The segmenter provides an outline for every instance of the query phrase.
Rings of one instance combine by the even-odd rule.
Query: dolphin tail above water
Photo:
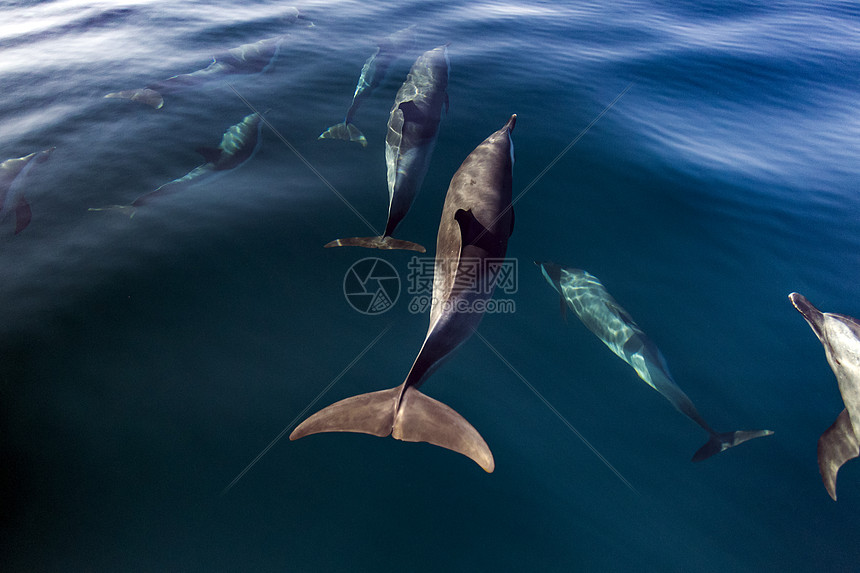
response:
[[[371,237],[357,237],[337,239],[323,246],[327,248],[342,246],[355,246],[369,248],[375,248],[385,250],[407,250],[416,251],[422,253],[426,252],[425,247],[416,243],[404,240],[396,239],[390,236],[375,236]]]
[[[337,139],[360,143],[362,147],[367,147],[367,140],[361,131],[352,123],[345,121],[331,126],[319,135],[318,139]]]
[[[752,431],[739,431],[724,433],[712,433],[709,440],[694,455],[691,461],[696,462],[702,461],[714,455],[752,439],[771,435],[775,432],[768,430],[756,430]]]
[[[326,432],[346,432],[365,433],[380,437],[391,436],[399,440],[409,442],[425,442],[460,453],[473,460],[490,474],[494,469],[494,460],[488,445],[474,427],[452,408],[422,393],[413,386],[406,386],[405,382],[398,387],[354,396],[335,403],[309,417],[290,434],[290,440],[294,441],[310,434]]]

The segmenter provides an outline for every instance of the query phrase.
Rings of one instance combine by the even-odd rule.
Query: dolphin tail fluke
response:
[[[340,139],[360,143],[362,147],[367,147],[367,140],[360,130],[354,124],[347,122],[343,122],[331,126],[319,136],[319,139]]]
[[[494,459],[486,443],[474,427],[450,407],[423,394],[411,386],[404,391],[402,385],[395,388],[351,397],[340,401],[316,413],[299,425],[290,435],[290,440],[296,440],[307,435],[324,432],[351,432],[371,434],[380,437],[391,435],[396,439],[409,442],[426,442],[466,455],[488,472],[494,471]]]
[[[714,455],[752,439],[771,435],[775,432],[768,430],[757,430],[753,431],[739,431],[717,434],[719,433],[713,433],[707,443],[699,449],[693,456],[692,461],[697,462],[702,461]]]
[[[830,428],[823,433],[818,442],[818,460],[820,472],[825,486],[829,494],[834,501],[837,499],[836,490],[836,482],[838,471],[845,462],[851,459],[860,457],[860,446],[848,410],[844,409]]]
[[[491,452],[485,441],[475,428],[457,412],[443,403],[425,395],[413,387],[409,387],[404,394],[395,422],[392,434],[396,439],[409,442],[427,442],[462,454],[471,459],[490,474],[494,469],[494,460]]]
[[[164,101],[162,96],[158,91],[148,88],[127,90],[106,94],[103,98],[114,99],[112,98],[126,99],[146,104],[156,109],[162,108]]]
[[[135,205],[110,205],[105,207],[95,208],[89,208],[88,211],[117,211],[121,213],[125,214],[129,216],[129,218],[133,218],[136,212],[137,208]]]
[[[337,402],[312,415],[294,429],[289,440],[294,441],[307,435],[326,432],[346,432],[363,433],[381,437],[391,434],[397,405],[402,388],[398,387],[392,389],[357,395]]]
[[[377,236],[374,237],[357,237],[337,239],[323,246],[327,248],[342,246],[356,246],[368,248],[374,248],[386,250],[410,250],[422,253],[427,251],[422,245],[408,241],[398,239],[388,236],[381,237]]]

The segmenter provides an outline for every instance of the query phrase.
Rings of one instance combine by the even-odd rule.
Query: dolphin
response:
[[[678,387],[670,373],[664,357],[654,343],[649,339],[632,318],[613,298],[595,276],[583,270],[562,266],[547,262],[536,262],[545,278],[562,296],[562,310],[565,303],[580,318],[584,325],[606,344],[616,355],[633,367],[641,379],[662,395],[679,411],[704,429],[709,435],[708,441],[694,455],[691,461],[698,462],[754,438],[772,435],[771,430],[739,431],[718,434],[704,420],[688,396]]]
[[[265,72],[271,67],[278,55],[287,35],[282,35],[235,47],[214,57],[212,62],[206,67],[187,74],[176,75],[142,88],[109,93],[103,97],[126,99],[146,104],[156,109],[161,109],[164,104],[163,94],[176,93],[231,74],[251,74]],[[290,8],[283,19],[287,22],[305,21],[313,24],[295,8]]]
[[[491,451],[477,430],[450,407],[420,392],[417,388],[475,331],[483,315],[478,311],[493,296],[494,278],[486,269],[485,260],[505,257],[508,238],[513,231],[512,190],[513,147],[510,135],[516,120],[515,114],[503,127],[491,135],[469,154],[451,180],[444,205],[438,233],[429,328],[422,346],[404,382],[395,388],[354,396],[340,401],[310,416],[291,433],[290,439],[295,440],[310,434],[340,431],[365,433],[381,437],[391,435],[396,439],[411,442],[426,442],[458,452],[470,458],[488,472],[493,472],[495,465]]]
[[[0,216],[5,217],[14,210],[16,221],[14,234],[16,235],[25,229],[31,221],[32,215],[31,209],[24,195],[24,183],[30,170],[36,165],[45,162],[56,148],[52,147],[41,151],[31,153],[23,157],[5,160],[0,165]]]
[[[802,315],[823,345],[828,363],[836,376],[840,393],[845,407],[832,425],[819,438],[817,450],[819,468],[826,490],[834,501],[837,499],[836,482],[838,471],[846,461],[860,456],[860,372],[860,321],[849,316],[831,313],[822,313],[816,308],[800,293],[790,293],[789,298],[794,306]]]
[[[133,217],[137,209],[158,197],[176,192],[241,166],[255,154],[261,142],[260,133],[263,119],[259,113],[252,113],[235,125],[231,126],[224,134],[218,148],[203,147],[197,150],[206,161],[181,177],[164,184],[152,191],[139,196],[130,205],[114,205],[98,208],[90,208],[88,211],[119,210]]]
[[[320,134],[319,139],[339,139],[357,142],[366,147],[367,143],[365,136],[352,122],[354,116],[362,102],[370,96],[383,80],[390,66],[401,53],[411,48],[415,42],[415,26],[412,25],[397,32],[379,42],[377,49],[366,61],[363,66],[355,89],[352,101],[343,122],[333,125]]]
[[[385,151],[390,204],[388,218],[384,234],[379,237],[358,237],[338,239],[329,243],[324,247],[345,246],[359,246],[384,249],[404,249],[425,252],[425,248],[418,244],[392,238],[393,232],[410,208],[420,188],[429,166],[430,159],[436,143],[443,104],[448,107],[447,85],[450,67],[446,45],[423,53],[413,65],[404,83],[397,94],[389,117]]]

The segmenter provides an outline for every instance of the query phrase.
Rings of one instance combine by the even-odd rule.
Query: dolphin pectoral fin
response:
[[[860,448],[848,410],[844,409],[830,428],[823,433],[818,442],[818,463],[823,482],[829,494],[834,501],[837,499],[836,490],[836,482],[838,471],[846,461],[860,456]]]
[[[409,442],[425,442],[460,453],[471,459],[490,474],[494,469],[494,460],[491,452],[485,441],[473,426],[454,410],[443,403],[425,395],[413,387],[408,387],[404,393],[393,427],[392,436],[397,439]]]
[[[162,109],[164,101],[162,96],[158,91],[148,88],[140,88],[142,89],[127,90],[106,94],[104,98],[112,99],[113,98],[126,99],[146,104],[156,109]]]
[[[716,433],[712,434],[709,440],[693,456],[692,461],[697,462],[702,461],[716,454],[755,438],[772,435],[775,432],[768,430],[756,430],[754,431],[738,431],[718,434]]]
[[[360,130],[352,123],[343,122],[331,126],[319,135],[318,139],[340,139],[360,143],[362,147],[367,147],[367,140]]]
[[[410,250],[423,253],[427,251],[422,245],[408,241],[396,239],[389,236],[381,237],[375,236],[373,237],[356,237],[337,239],[326,244],[323,248],[328,248],[342,246],[356,246],[370,248],[375,248],[385,250]]]
[[[363,433],[381,437],[391,435],[395,413],[402,388],[399,386],[391,389],[363,394],[344,399],[329,406],[311,416],[294,429],[290,436],[291,442],[307,435],[326,432],[346,432]]]
[[[567,322],[567,305],[565,300],[563,296],[560,296],[560,312],[562,317],[565,322],[566,324]]]
[[[31,208],[25,199],[22,196],[15,208],[16,224],[15,230],[14,232],[16,235],[25,229],[30,223],[32,216]]]

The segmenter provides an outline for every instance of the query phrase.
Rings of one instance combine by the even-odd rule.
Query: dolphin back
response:
[[[346,432],[363,433],[381,437],[391,436],[399,440],[409,442],[425,442],[460,453],[473,460],[488,473],[494,471],[494,460],[489,447],[474,427],[452,408],[422,393],[414,387],[403,384],[395,388],[354,396],[337,402],[313,415],[297,427],[290,435],[290,440],[294,441],[308,435],[326,432]]]

